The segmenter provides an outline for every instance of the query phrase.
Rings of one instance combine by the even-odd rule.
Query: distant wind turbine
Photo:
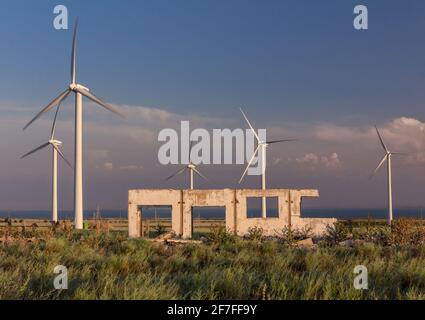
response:
[[[52,221],[56,223],[58,220],[58,201],[57,197],[58,193],[57,182],[57,170],[58,166],[57,165],[58,153],[66,163],[72,168],[72,166],[69,162],[65,157],[60,149],[62,142],[54,138],[55,132],[56,122],[59,109],[58,105],[55,115],[51,132],[50,138],[47,143],[46,143],[27,153],[21,157],[21,159],[26,157],[48,146],[52,146],[53,155],[52,166],[52,202],[51,206],[52,214]]]
[[[167,181],[178,175],[184,173],[187,169],[189,172],[189,186],[192,191],[194,187],[194,172],[204,179],[208,181],[208,180],[202,173],[201,174],[197,168],[197,165],[193,164],[191,157],[192,143],[190,144],[189,153],[189,164],[175,173],[168,177],[166,180]]]
[[[71,82],[68,88],[63,92],[43,109],[24,127],[24,130],[42,115],[59,104],[66,99],[71,92],[75,93],[75,147],[74,184],[74,210],[75,218],[74,227],[77,229],[83,229],[83,187],[82,152],[82,117],[83,110],[82,97],[84,96],[99,105],[116,114],[120,115],[122,114],[108,104],[103,101],[90,92],[88,88],[81,85],[76,82],[76,40],[78,24],[78,19],[76,23],[73,36],[71,63]]]
[[[262,141],[256,132],[245,114],[240,107],[240,110],[257,141],[257,147],[254,152],[246,168],[239,181],[239,185],[241,183],[253,161],[258,152],[261,150],[262,162],[262,190],[266,190],[266,150],[269,145],[284,142],[297,141],[294,139],[286,139],[270,141]],[[262,217],[266,219],[266,213],[267,209],[266,206],[266,198],[264,195],[262,198]]]
[[[390,226],[393,219],[393,214],[392,191],[392,156],[395,155],[403,155],[403,153],[396,152],[392,152],[389,150],[384,142],[382,137],[377,127],[375,125],[375,128],[381,144],[385,152],[385,154],[382,160],[377,167],[373,173],[371,177],[372,178],[379,170],[383,164],[387,161],[387,165],[388,199],[388,216],[387,221]]]

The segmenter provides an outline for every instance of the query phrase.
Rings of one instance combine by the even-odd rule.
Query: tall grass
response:
[[[294,248],[277,241],[253,241],[219,235],[225,241],[214,241],[205,245],[167,246],[138,239],[128,239],[122,234],[84,232],[80,233],[56,232],[54,236],[39,237],[37,242],[15,241],[0,245],[0,299],[425,299],[425,246],[386,247],[368,242],[353,248],[339,247],[320,247],[313,250]],[[354,267],[359,264],[367,266],[369,274],[369,290],[359,291],[353,287]],[[53,270],[56,265],[63,265],[68,268],[69,290],[53,290]]]

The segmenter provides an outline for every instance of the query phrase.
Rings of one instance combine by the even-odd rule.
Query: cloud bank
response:
[[[173,113],[163,108],[140,106],[114,105],[126,115],[124,121],[90,104],[85,103],[84,139],[85,178],[88,192],[86,198],[87,206],[92,207],[101,202],[104,207],[125,208],[127,189],[137,187],[184,187],[186,182],[184,178],[164,183],[165,177],[175,171],[175,166],[158,166],[157,153],[160,146],[157,140],[157,133],[164,128],[179,128],[181,120],[189,120],[192,128],[219,129],[245,127],[242,116],[238,119],[223,119],[206,115]],[[383,152],[372,124],[344,125],[336,123],[306,123],[300,124],[284,122],[279,125],[269,125],[268,139],[295,138],[300,141],[270,146],[268,153],[268,182],[277,188],[284,182],[290,187],[316,187],[324,190],[320,204],[332,206],[332,192],[344,192],[356,201],[361,200],[371,204],[385,192],[378,185],[384,174],[375,183],[374,188],[365,195],[358,187],[370,183],[366,179],[376,165]],[[50,131],[52,114],[44,116],[24,133],[20,130],[38,109],[0,104],[1,113],[0,126],[2,156],[0,170],[1,206],[15,209],[48,208],[49,196],[50,154],[46,152],[21,161],[18,157],[47,139]],[[414,188],[418,188],[425,163],[425,123],[417,119],[403,116],[392,120],[377,124],[389,148],[394,151],[403,152],[408,155],[396,160],[395,167],[395,180],[400,179],[400,185],[415,184]],[[245,166],[204,166],[203,171],[214,179],[214,185],[207,185],[200,181],[202,187],[238,187],[237,182]],[[72,159],[74,126],[72,105],[64,104],[58,123],[58,138],[63,140],[65,154]],[[72,171],[63,169],[60,174],[63,206],[68,209],[72,207]],[[406,192],[406,203],[420,202],[423,197],[413,191],[411,196]],[[246,180],[244,187],[258,187],[256,176]],[[19,196],[20,192],[28,195],[24,205]],[[258,127],[268,127],[266,123]],[[37,188],[43,184],[47,188]]]

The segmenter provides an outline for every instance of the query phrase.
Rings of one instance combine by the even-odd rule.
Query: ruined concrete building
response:
[[[328,224],[334,223],[336,219],[306,218],[300,217],[302,197],[319,197],[318,190],[260,189],[235,189],[199,190],[147,189],[129,190],[128,209],[129,237],[141,237],[143,228],[143,207],[161,206],[171,208],[172,229],[176,235],[181,236],[186,239],[191,239],[193,231],[193,208],[200,207],[225,207],[225,219],[226,229],[230,232],[240,236],[247,234],[249,229],[256,226],[263,228],[265,235],[276,235],[276,231],[281,230],[286,226],[291,226],[295,228],[311,227],[315,234],[321,234]],[[276,217],[258,218],[249,218],[247,214],[247,203],[250,198],[262,198],[260,197],[273,198],[277,201],[277,213]]]

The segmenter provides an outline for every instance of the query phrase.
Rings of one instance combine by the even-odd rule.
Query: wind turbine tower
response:
[[[24,128],[24,130],[42,115],[59,104],[66,99],[71,92],[75,93],[75,141],[74,164],[74,229],[83,229],[83,147],[83,104],[82,100],[83,96],[87,98],[106,109],[114,113],[122,116],[122,114],[114,108],[97,97],[86,87],[77,83],[76,76],[76,43],[78,24],[77,20],[74,30],[72,46],[71,65],[71,82],[66,90],[64,91],[35,116]]]
[[[390,226],[393,219],[393,212],[392,177],[392,156],[395,155],[404,155],[403,153],[395,152],[391,152],[387,147],[377,127],[375,126],[376,131],[380,141],[381,145],[385,152],[385,154],[383,158],[379,164],[378,165],[371,177],[373,177],[379,170],[384,163],[387,162],[387,171],[388,203],[388,211],[387,222]]]
[[[191,153],[192,147],[192,143],[190,144],[189,153],[189,164],[175,173],[168,177],[166,180],[167,181],[180,174],[181,174],[187,170],[188,170],[189,174],[189,186],[190,190],[193,190],[194,186],[194,173],[198,174],[199,176],[208,181],[208,179],[197,169],[197,165],[196,165],[192,162]]]
[[[46,143],[27,153],[21,157],[21,159],[26,157],[50,145],[52,148],[52,198],[51,200],[52,222],[58,222],[58,187],[57,180],[58,164],[57,166],[58,153],[66,163],[72,168],[72,166],[69,162],[65,157],[60,149],[62,142],[54,138],[55,133],[56,123],[59,107],[58,105],[55,115],[52,128],[51,133],[50,139]]]
[[[261,151],[262,163],[261,171],[262,179],[262,190],[266,190],[266,152],[269,145],[284,142],[296,141],[293,139],[288,139],[269,141],[262,141],[253,127],[245,114],[240,107],[240,110],[247,123],[249,127],[253,133],[257,141],[257,147],[254,152],[246,168],[239,181],[239,185],[240,184],[248,171],[248,170],[255,158],[258,152]],[[262,209],[261,207],[262,218],[267,218],[266,198],[264,195],[262,198]]]

